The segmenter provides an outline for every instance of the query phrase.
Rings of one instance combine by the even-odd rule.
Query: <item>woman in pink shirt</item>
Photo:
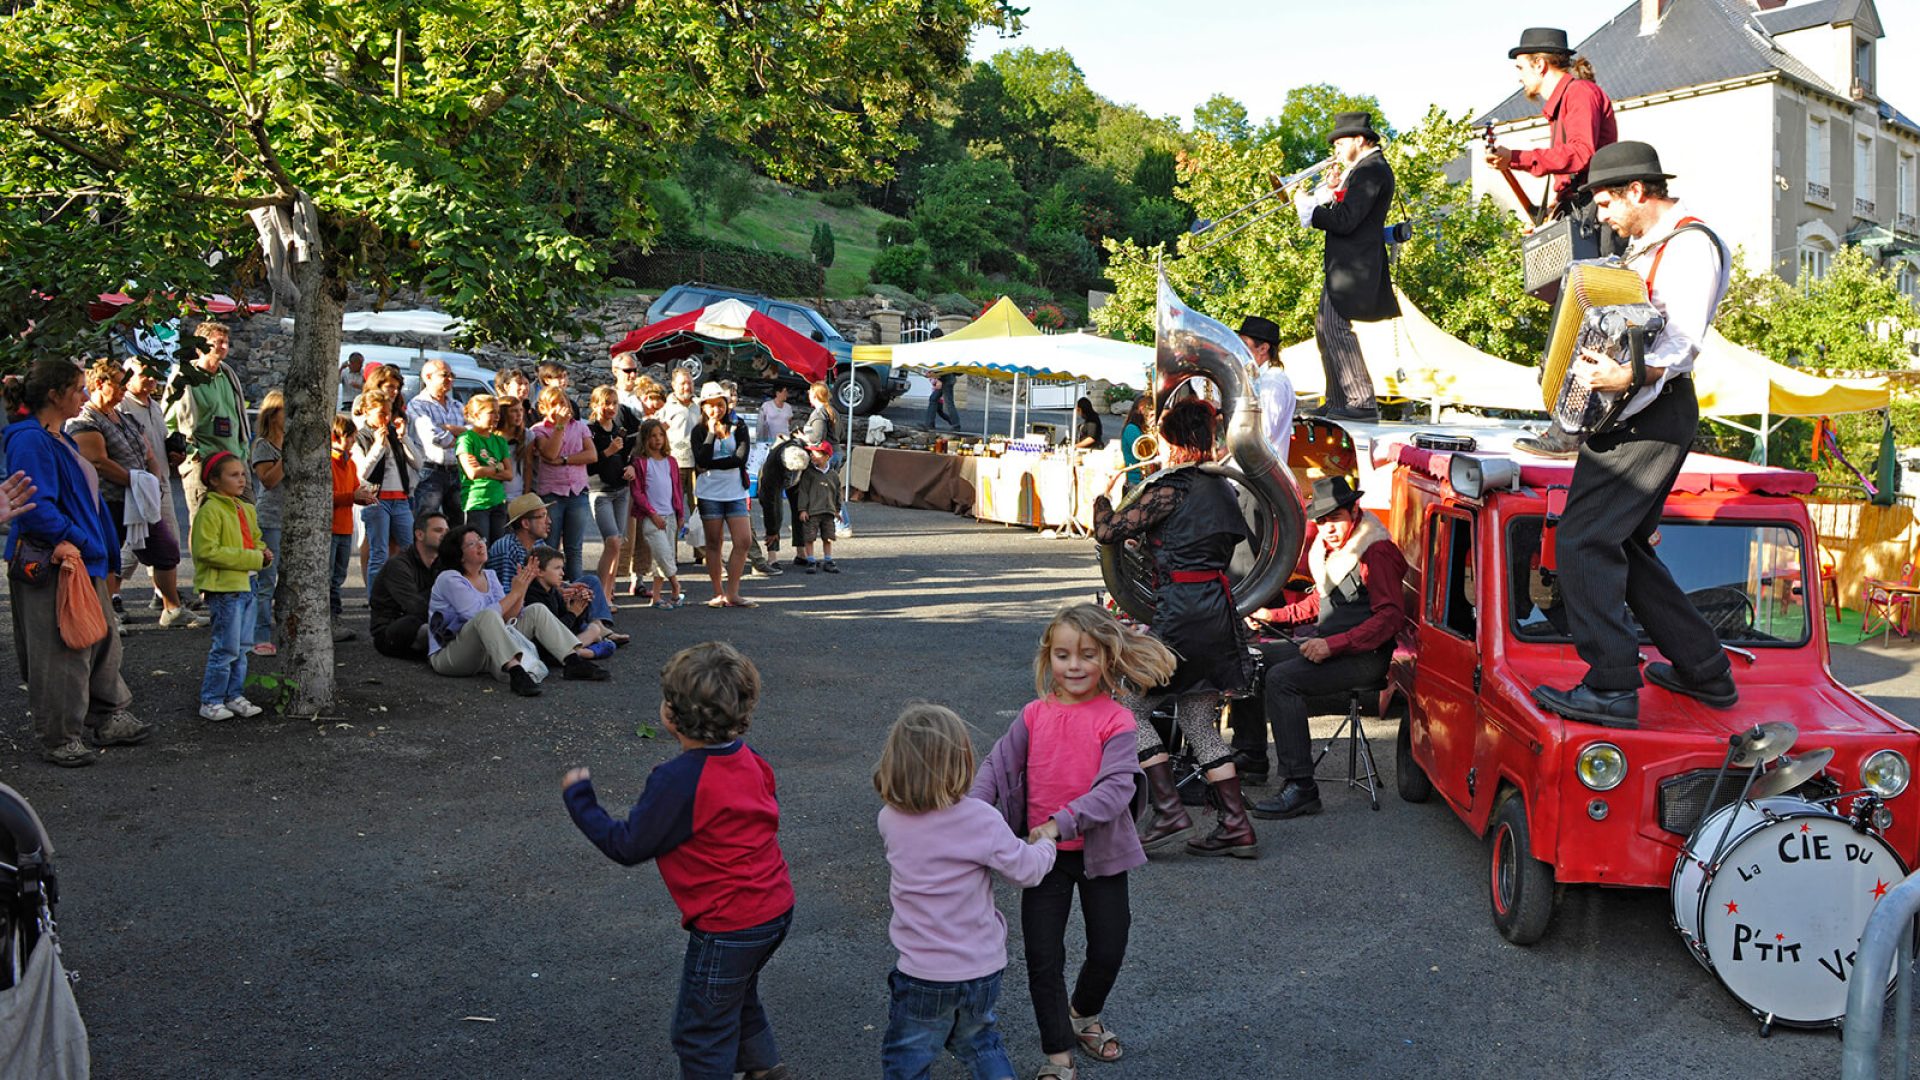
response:
[[[1124,681],[1139,693],[1167,682],[1178,664],[1175,655],[1154,637],[1132,633],[1096,604],[1079,604],[1060,609],[1043,634],[1035,663],[1036,699],[990,753],[973,785],[972,796],[994,804],[1014,831],[1033,840],[1056,839],[1060,850],[1052,871],[1022,895],[1022,921],[1030,990],[1046,1060],[1036,1077],[1074,1080],[1073,1047],[1099,1062],[1120,1059],[1122,1047],[1101,1021],[1101,1014],[1125,953],[1130,919],[1126,872],[1147,862],[1134,822],[1136,802],[1145,805],[1144,775],[1138,764],[1134,717],[1113,695]],[[1086,956],[1070,999],[1065,982],[1065,931],[1077,890],[1087,935]]]
[[[563,387],[550,385],[541,391],[537,403],[543,421],[528,430],[527,440],[534,449],[534,467],[529,490],[550,500],[553,531],[547,542],[565,553],[565,580],[580,581],[583,564],[583,546],[587,533],[595,527],[588,493],[587,466],[599,460],[587,425],[575,417],[574,408]]]

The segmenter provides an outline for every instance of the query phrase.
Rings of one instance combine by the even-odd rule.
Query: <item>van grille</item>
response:
[[[1729,773],[1712,805],[1708,806],[1709,801],[1719,769],[1701,769],[1667,778],[1659,783],[1659,823],[1664,830],[1683,836],[1690,835],[1704,818],[1714,810],[1732,803],[1739,794],[1742,777],[1737,773]]]

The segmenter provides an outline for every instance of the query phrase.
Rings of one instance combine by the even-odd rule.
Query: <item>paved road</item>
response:
[[[160,738],[73,773],[25,761],[30,729],[17,707],[0,728],[0,778],[32,799],[58,842],[66,942],[100,1077],[672,1077],[665,1035],[684,937],[655,870],[615,867],[575,834],[559,802],[558,777],[569,764],[589,763],[607,800],[630,800],[671,746],[635,733],[656,712],[655,669],[673,647],[716,636],[732,640],[758,661],[770,687],[750,738],[779,771],[784,841],[800,899],[795,931],[766,974],[766,996],[788,1059],[812,1080],[874,1076],[886,1008],[886,875],[867,775],[885,727],[908,698],[948,702],[976,725],[982,750],[1031,696],[1030,653],[1045,613],[1098,587],[1089,547],[932,514],[858,505],[843,574],[749,582],[760,610],[625,614],[637,637],[608,685],[561,684],[530,704],[483,680],[445,681],[352,644],[342,654],[343,701],[323,722],[205,724],[189,716],[206,637],[136,624],[126,669]],[[1167,859],[1133,876],[1133,946],[1107,1014],[1128,1048],[1122,1063],[1084,1068],[1086,1078],[1319,1077],[1727,1077],[1833,1075],[1841,1048],[1833,1034],[1784,1031],[1762,1042],[1745,1012],[1681,950],[1662,893],[1569,889],[1551,937],[1531,950],[1509,946],[1489,926],[1482,848],[1441,804],[1405,805],[1390,795],[1377,815],[1359,795],[1332,791],[1323,816],[1261,826],[1258,862]],[[1835,666],[1911,717],[1920,704],[1907,670],[1919,652],[1902,645],[1838,656]],[[1038,1059],[1015,921],[1002,1027],[1024,1071]]]

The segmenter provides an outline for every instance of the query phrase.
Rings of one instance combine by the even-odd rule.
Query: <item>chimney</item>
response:
[[[1640,0],[1640,36],[1647,36],[1655,33],[1666,10],[1671,4],[1673,0]]]

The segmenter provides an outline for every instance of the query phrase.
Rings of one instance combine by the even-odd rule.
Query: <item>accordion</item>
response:
[[[1615,427],[1627,402],[1645,385],[1644,352],[1649,342],[1664,328],[1664,319],[1650,303],[1644,280],[1632,270],[1602,262],[1576,262],[1566,270],[1555,306],[1547,348],[1542,367],[1543,404],[1564,431],[1583,439]],[[1571,377],[1575,362],[1589,348],[1631,368],[1631,382],[1625,390],[1614,392],[1588,391]]]
[[[1579,220],[1578,215],[1568,214],[1541,226],[1523,239],[1523,279],[1525,292],[1551,304],[1557,298],[1563,278],[1570,265],[1578,261],[1600,258],[1600,224]]]

